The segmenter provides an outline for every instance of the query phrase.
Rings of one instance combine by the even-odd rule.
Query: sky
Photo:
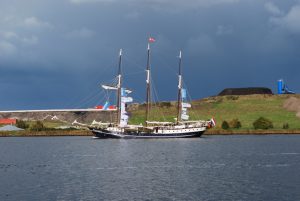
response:
[[[134,91],[132,95],[137,102],[143,102],[145,98],[145,76],[147,41],[149,35],[157,40],[151,46],[151,63],[153,86],[153,98],[160,101],[177,100],[177,72],[179,50],[183,51],[183,71],[184,81],[192,100],[215,95],[225,88],[252,87],[269,87],[276,93],[276,81],[283,78],[291,89],[300,93],[299,79],[300,69],[300,1],[294,0],[150,0],[0,0],[0,110],[35,109],[85,108],[104,103],[106,95],[100,88],[101,84],[111,82],[116,74],[119,48],[123,48],[123,63],[124,85]]]

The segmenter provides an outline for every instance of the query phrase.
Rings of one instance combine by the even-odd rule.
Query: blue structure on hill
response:
[[[295,92],[291,91],[288,87],[284,82],[283,79],[281,79],[277,81],[277,84],[278,94],[295,94]]]

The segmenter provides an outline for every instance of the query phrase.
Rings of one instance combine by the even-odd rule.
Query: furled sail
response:
[[[105,85],[101,85],[102,87],[103,88],[107,90],[118,90],[117,86]],[[125,92],[129,94],[130,93],[132,93],[132,91],[128,89],[125,89]]]
[[[123,127],[127,126],[129,117],[127,112],[126,109],[126,103],[132,102],[134,98],[126,96],[132,91],[128,92],[129,91],[124,88],[121,88],[121,113],[120,122],[120,126]]]
[[[191,106],[192,105],[186,102],[187,100],[187,94],[186,89],[182,88],[181,91],[182,102],[181,109],[181,119],[184,120],[189,120],[189,116],[187,112],[187,108],[190,108]]]

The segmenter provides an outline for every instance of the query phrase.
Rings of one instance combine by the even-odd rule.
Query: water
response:
[[[300,200],[300,135],[270,135],[266,136],[207,136],[200,139],[122,140],[94,140],[89,137],[53,137],[23,138],[0,138],[0,200],[26,200],[30,201],[39,200],[169,200],[252,200],[273,201]]]

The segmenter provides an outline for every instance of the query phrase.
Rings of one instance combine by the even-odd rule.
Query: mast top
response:
[[[155,41],[156,40],[152,37],[149,37],[148,40],[148,48],[147,48],[149,52],[150,48],[150,43],[154,43]]]
[[[182,51],[180,49],[179,56],[180,60],[182,57]]]
[[[119,56],[122,56],[122,49],[120,49],[119,54]]]

